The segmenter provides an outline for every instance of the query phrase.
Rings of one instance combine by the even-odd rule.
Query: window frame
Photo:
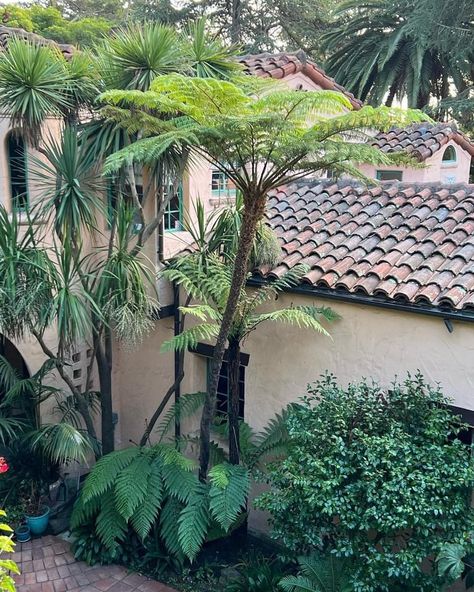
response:
[[[376,180],[381,181],[399,181],[399,182],[403,181],[403,171],[397,170],[389,170],[377,169],[376,172]],[[381,175],[389,173],[387,174],[393,174],[400,175],[400,178],[395,177],[387,179],[383,179]]]
[[[29,186],[28,153],[27,144],[23,136],[14,130],[10,130],[7,134],[5,139],[8,174],[9,182],[10,202],[12,211],[20,214],[28,211],[30,204]],[[23,170],[25,192],[14,195],[13,186],[14,188],[13,176],[11,152],[11,141],[16,138],[18,143],[21,141],[23,153],[21,157],[23,164],[24,172]],[[21,197],[23,204],[17,205],[18,197]]]
[[[179,232],[183,230],[183,186],[181,182],[177,188],[176,193],[178,200],[178,209],[171,209],[171,202],[174,196],[170,200],[167,205],[163,214],[163,228],[164,232],[169,233]],[[178,227],[171,227],[170,223],[172,220],[172,216],[177,214],[178,220]],[[168,190],[169,191],[173,191],[173,187],[171,183]]]
[[[457,152],[454,146],[450,145],[445,148],[445,149],[442,156],[442,161],[441,163],[442,167],[450,167],[457,166],[458,162]],[[450,152],[454,155],[454,159],[445,159],[445,155],[449,152]]]
[[[226,420],[229,414],[230,396],[230,387],[229,364],[227,360],[223,360],[219,376],[218,386],[216,396],[215,417],[221,419]],[[238,419],[243,421],[245,417],[245,365],[240,364],[239,373],[239,415]],[[212,358],[206,357],[206,378],[207,388],[209,388],[210,373],[210,369]],[[227,393],[222,392],[219,388],[222,379],[226,378],[227,384]],[[227,411],[222,411],[219,407],[220,402],[225,404],[227,408]],[[228,376],[224,377],[222,373],[224,368]]]
[[[230,178],[224,172],[217,169],[211,169],[211,191],[212,197],[217,198],[236,198],[237,188],[229,188],[228,185]],[[222,188],[215,189],[213,188],[214,178],[215,175],[219,175],[221,177],[221,181],[219,181],[219,185],[222,182],[225,186],[221,189]]]

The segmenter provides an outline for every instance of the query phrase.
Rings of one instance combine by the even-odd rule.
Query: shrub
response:
[[[470,449],[456,437],[465,427],[447,406],[448,402],[439,390],[428,386],[422,376],[408,377],[403,384],[394,383],[388,391],[366,381],[341,388],[332,376],[326,376],[309,389],[309,395],[291,408],[287,422],[290,439],[288,458],[273,464],[268,472],[271,489],[257,500],[257,506],[270,512],[274,535],[292,550],[309,554],[315,549],[331,551],[354,562],[352,581],[355,591],[438,590],[446,579],[429,564],[445,542],[462,542],[474,525],[473,511],[470,505],[470,493],[474,480],[474,469]]]

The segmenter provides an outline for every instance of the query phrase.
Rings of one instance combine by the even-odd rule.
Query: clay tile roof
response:
[[[317,85],[324,90],[331,90],[343,93],[349,100],[355,109],[360,109],[363,103],[328,75],[314,62],[308,58],[302,50],[295,53],[280,53],[276,54],[266,53],[246,55],[239,58],[245,72],[256,76],[269,77],[276,79],[281,79],[293,74],[300,72],[304,74]]]
[[[456,142],[472,156],[474,156],[474,144],[461,132],[458,129],[454,123],[432,123],[424,122],[411,125],[405,128],[393,128],[387,132],[379,132],[371,142],[372,145],[387,153],[399,152],[403,150],[415,157],[418,161],[422,162],[429,158],[438,151],[451,140]]]
[[[16,28],[0,25],[0,51],[5,51],[8,47],[8,43],[11,38],[18,38],[44,46],[50,46],[57,47],[67,60],[73,55],[75,50],[74,46],[67,44],[60,44],[52,40],[47,39],[34,33],[28,32],[20,28]]]
[[[274,229],[282,248],[282,258],[274,269],[267,267],[254,270],[258,276],[269,279],[280,277],[289,269],[302,262],[311,268],[301,280],[304,285],[322,289],[344,291],[366,297],[401,302],[418,307],[427,305],[455,310],[472,309],[474,302],[474,227],[470,213],[474,191],[474,185],[443,186],[438,184],[413,185],[396,182],[382,183],[379,187],[367,188],[350,179],[340,180],[306,180],[294,185],[281,188],[269,196],[267,212],[268,224]],[[308,219],[295,214],[302,208],[313,213],[314,223],[308,224]],[[437,216],[441,208],[446,210],[442,217]],[[403,216],[396,215],[403,210]]]

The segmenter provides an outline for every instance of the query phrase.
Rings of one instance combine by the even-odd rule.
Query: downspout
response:
[[[174,402],[175,400],[175,409],[179,408],[181,389],[181,383],[179,379],[181,370],[181,352],[177,349],[174,350],[174,369],[175,391]],[[177,283],[173,281],[173,293],[174,315],[174,335],[175,337],[180,334],[181,328],[181,314],[179,309],[180,303],[180,291]],[[180,413],[178,409],[178,413],[175,416],[175,438],[177,444],[179,442],[181,435]]]

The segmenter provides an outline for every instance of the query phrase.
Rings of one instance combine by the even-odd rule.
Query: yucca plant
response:
[[[152,265],[141,257],[143,247],[159,228],[168,203],[163,188],[183,171],[187,150],[171,144],[143,169],[126,165],[108,178],[110,188],[102,179],[102,165],[106,156],[134,142],[140,133],[140,126],[125,131],[103,117],[98,96],[101,90],[118,87],[127,90],[147,90],[157,77],[170,72],[226,77],[238,68],[232,57],[234,50],[225,48],[207,34],[204,20],[199,22],[180,35],[169,27],[151,24],[136,25],[116,31],[97,48],[97,55],[76,52],[68,61],[54,45],[45,46],[13,38],[9,42],[8,50],[0,54],[0,110],[9,117],[16,132],[24,136],[28,148],[35,147],[41,154],[41,159],[31,157],[29,176],[39,189],[39,204],[31,211],[25,240],[33,243],[32,249],[11,225],[22,247],[22,266],[16,267],[14,260],[17,255],[11,241],[0,244],[0,257],[8,274],[0,280],[5,291],[0,297],[6,305],[0,312],[1,330],[12,339],[31,333],[46,355],[55,361],[75,400],[80,401],[86,416],[88,405],[67,375],[68,350],[76,339],[85,339],[94,353],[87,375],[91,377],[94,358],[97,366],[101,394],[102,442],[104,452],[114,449],[112,410],[112,334],[135,343],[150,329],[157,304],[153,290],[148,290],[154,283]],[[36,223],[40,216],[48,222],[43,228],[55,230],[56,240],[50,252],[45,248]],[[42,339],[45,328],[56,324],[61,332],[59,347],[53,352]],[[60,120],[61,133],[53,137],[44,131],[49,117]],[[138,193],[137,173],[142,173],[145,184],[142,198]],[[102,204],[109,188],[114,195],[107,209]],[[111,228],[104,233],[101,224],[106,216]],[[34,275],[35,269],[44,271],[44,282]],[[156,200],[156,208],[145,208],[150,199]],[[94,434],[93,422],[88,421],[88,432]],[[14,278],[15,270],[30,274]],[[137,218],[140,222],[138,233],[133,231]],[[35,268],[33,256],[42,259]],[[54,296],[47,308],[48,294]],[[146,210],[155,212],[149,220]]]
[[[258,226],[264,215],[267,196],[270,191],[308,175],[329,168],[337,175],[346,174],[365,179],[355,164],[363,162],[386,166],[403,157],[382,153],[365,141],[364,132],[367,128],[387,129],[396,124],[401,125],[424,119],[422,114],[394,109],[365,107],[352,112],[352,105],[343,94],[327,91],[305,93],[273,87],[266,82],[248,77],[235,78],[232,82],[171,74],[156,78],[146,92],[113,90],[102,94],[102,100],[109,105],[104,113],[110,120],[127,129],[140,122],[143,137],[108,158],[106,170],[111,173],[132,162],[146,166],[153,162],[171,146],[186,149],[190,154],[204,158],[228,177],[242,195],[244,207],[241,229],[232,274],[231,284],[218,332],[210,372],[208,395],[201,420],[200,476],[205,481],[209,462],[211,425],[214,413],[219,375],[224,353],[247,275],[249,259]],[[358,130],[361,141],[347,142],[347,133]]]
[[[313,306],[291,306],[268,312],[260,310],[264,305],[276,299],[282,291],[298,284],[301,278],[308,270],[306,266],[301,265],[290,271],[278,280],[253,291],[242,288],[239,296],[237,308],[228,337],[228,355],[230,390],[228,415],[229,459],[232,464],[239,464],[240,457],[239,412],[239,376],[241,343],[264,322],[280,322],[315,331],[326,336],[330,335],[320,321],[330,322],[339,317],[330,308]],[[209,255],[205,267],[201,263],[199,255],[190,255],[178,259],[167,269],[163,272],[163,276],[180,286],[198,303],[179,307],[182,313],[193,317],[200,321],[162,344],[162,351],[176,350],[185,351],[196,346],[200,341],[214,339],[219,332],[232,284],[232,271],[226,260],[217,255]]]

